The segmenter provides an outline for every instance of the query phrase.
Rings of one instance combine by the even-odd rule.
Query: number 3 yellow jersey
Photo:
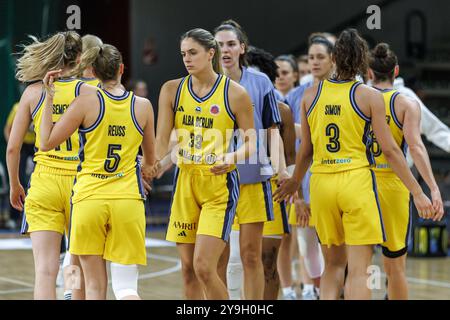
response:
[[[34,161],[39,164],[49,167],[68,170],[76,172],[79,162],[78,152],[79,150],[79,144],[78,133],[76,132],[64,143],[52,150],[46,152],[40,151],[40,126],[42,118],[42,110],[46,102],[45,91],[42,95],[38,105],[32,113],[32,117],[34,124],[34,130],[36,134],[35,148],[36,152],[34,157]],[[54,124],[60,119],[71,103],[79,94],[80,87],[83,83],[82,81],[75,79],[69,79],[65,80],[59,80],[54,82],[55,92],[53,104],[53,112],[52,117]]]
[[[383,96],[385,102],[386,118],[387,123],[393,136],[396,143],[402,150],[406,157],[407,145],[403,133],[403,126],[398,119],[396,115],[394,105],[396,97],[399,95],[399,92],[395,90],[380,90]],[[375,138],[374,134],[372,132],[372,141],[373,139],[371,150],[375,158],[376,165],[374,169],[375,172],[385,172],[394,173]]]
[[[126,92],[121,96],[114,96],[100,88],[97,93],[100,104],[100,112],[96,121],[90,128],[79,128],[80,140],[80,163],[73,191],[72,203],[76,203],[84,199],[145,199],[138,159],[138,151],[143,139],[143,130],[139,125],[135,117],[135,95],[131,92]]]
[[[373,157],[370,151],[370,119],[363,114],[357,105],[355,99],[355,90],[362,83],[355,81],[338,81],[329,79],[322,81],[319,85],[317,94],[307,114],[308,123],[310,127],[311,139],[313,146],[313,163],[311,169],[311,173],[330,173],[339,172],[356,169],[364,167],[368,167],[374,163]]]
[[[199,169],[208,169],[212,167],[222,155],[228,151],[235,127],[235,118],[228,104],[228,90],[230,79],[222,75],[218,75],[216,82],[210,92],[202,98],[198,97],[194,92],[192,88],[192,76],[184,77],[178,88],[174,109],[175,117],[175,129],[177,129],[179,147],[178,154],[178,166],[182,167],[192,165]],[[204,174],[208,174],[209,170],[205,170]]]

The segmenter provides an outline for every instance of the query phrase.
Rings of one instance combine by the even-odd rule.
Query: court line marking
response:
[[[152,272],[140,275],[138,279],[144,280],[147,279],[154,278],[166,275],[177,272],[181,270],[181,260],[170,256],[159,255],[155,254],[147,254],[147,260],[154,259],[162,261],[171,262],[175,262],[176,264],[175,266],[155,272]],[[0,290],[0,295],[4,295],[16,293],[29,292],[33,292],[34,288],[32,284],[10,278],[0,277],[0,281],[7,282],[27,287],[27,288],[22,289]],[[111,283],[110,279],[107,283]]]
[[[0,281],[7,282],[23,286],[28,287],[34,288],[33,287],[35,286],[29,283],[18,280],[12,279],[10,278],[0,277]]]

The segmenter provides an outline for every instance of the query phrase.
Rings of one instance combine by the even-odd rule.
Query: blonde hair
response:
[[[71,69],[75,68],[78,55],[82,52],[82,43],[80,35],[72,30],[67,32],[60,32],[54,35],[42,42],[36,39],[29,45],[25,46],[22,52],[22,56],[18,59],[16,77],[20,82],[29,82],[42,80],[48,71],[60,69],[67,67]]]
[[[82,44],[83,52],[85,52],[90,49],[94,47],[100,47],[103,45],[103,41],[98,37],[94,35],[89,34],[82,36]]]
[[[84,70],[88,66],[92,66],[96,76],[102,82],[115,79],[122,63],[122,56],[116,47],[108,44],[104,44],[100,46],[95,46],[87,50],[83,53],[81,57],[81,61],[77,68],[76,72],[79,73]]]
[[[103,41],[98,37],[94,35],[89,34],[82,36],[82,46],[83,50],[82,52],[84,53],[91,49],[96,47],[100,47],[103,45]],[[86,68],[91,67],[91,65],[86,65],[85,64],[84,69],[77,68],[77,77],[82,78],[84,72]]]

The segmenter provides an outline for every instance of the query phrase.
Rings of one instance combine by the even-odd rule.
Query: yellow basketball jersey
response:
[[[406,156],[407,146],[404,137],[402,127],[403,127],[396,115],[395,110],[395,100],[399,93],[398,91],[394,90],[381,90],[384,100],[385,104],[386,116],[386,120],[392,134],[396,143],[403,151]],[[376,138],[372,131],[372,141],[371,150],[375,158],[376,165],[374,169],[375,172],[387,172],[394,173],[376,140]]]
[[[68,170],[76,172],[79,161],[78,153],[79,149],[79,143],[78,132],[73,133],[69,139],[51,151],[44,152],[40,150],[40,126],[42,118],[42,107],[46,102],[45,91],[42,95],[38,105],[35,109],[32,114],[36,136],[35,147],[37,150],[34,157],[34,161],[38,164],[44,165],[50,167]],[[62,116],[72,102],[79,94],[80,88],[83,83],[82,81],[75,79],[69,79],[65,80],[59,80],[54,82],[55,92],[53,104],[53,122],[56,123]]]
[[[25,135],[23,140],[24,144],[29,144],[31,145],[35,143],[35,136],[36,136],[33,128],[35,124],[31,123]],[[12,126],[14,120],[18,109],[19,104],[18,102],[13,105],[13,107],[8,116],[6,123],[10,126]]]
[[[313,163],[311,169],[311,173],[332,173],[355,169],[370,166],[373,162],[373,157],[370,152],[370,119],[363,114],[356,103],[354,95],[356,88],[362,83],[355,81],[347,81],[323,80],[319,85],[317,94],[307,114],[308,123],[310,127],[311,135],[311,139],[314,151],[313,156]]]
[[[205,96],[201,98],[196,95],[192,88],[192,80],[191,76],[185,77],[179,85],[174,106],[175,120],[175,129],[177,129],[179,150],[178,151],[178,166],[182,167],[195,165],[197,169],[205,169],[205,174],[208,174],[210,168],[217,163],[217,159],[228,151],[235,127],[235,118],[228,104],[228,91],[230,79],[222,75],[219,75],[211,91]]]
[[[101,88],[101,84],[100,80],[99,80],[96,78],[86,78],[82,77],[79,79],[88,84],[96,87]]]
[[[100,89],[97,93],[100,104],[100,112],[97,120],[90,128],[79,128],[80,140],[80,164],[73,192],[72,202],[75,203],[86,198],[93,199],[145,199],[137,155],[143,139],[143,130],[139,125],[135,117],[134,107],[136,98],[132,92],[126,92],[121,96],[114,96],[106,91]]]

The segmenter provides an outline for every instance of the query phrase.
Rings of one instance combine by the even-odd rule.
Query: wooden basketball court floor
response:
[[[183,299],[181,268],[181,263],[178,257],[176,249],[172,244],[163,241],[164,231],[156,231],[147,233],[147,241],[148,265],[140,268],[139,291],[143,299],[152,300],[178,300]],[[2,234],[0,238],[0,300],[21,300],[33,298],[34,269],[32,252],[29,239],[10,234],[8,235]],[[450,300],[450,257],[444,258],[415,258],[409,257],[407,264],[407,274],[409,286],[410,298],[416,300]],[[385,293],[384,286],[385,278],[382,272],[381,289],[373,289],[373,299],[383,299]],[[381,267],[380,254],[377,249],[374,259],[374,264]],[[108,292],[108,299],[114,299],[113,293],[109,287]],[[62,300],[63,289],[58,288],[58,297]],[[7,246],[13,241],[14,246]]]

